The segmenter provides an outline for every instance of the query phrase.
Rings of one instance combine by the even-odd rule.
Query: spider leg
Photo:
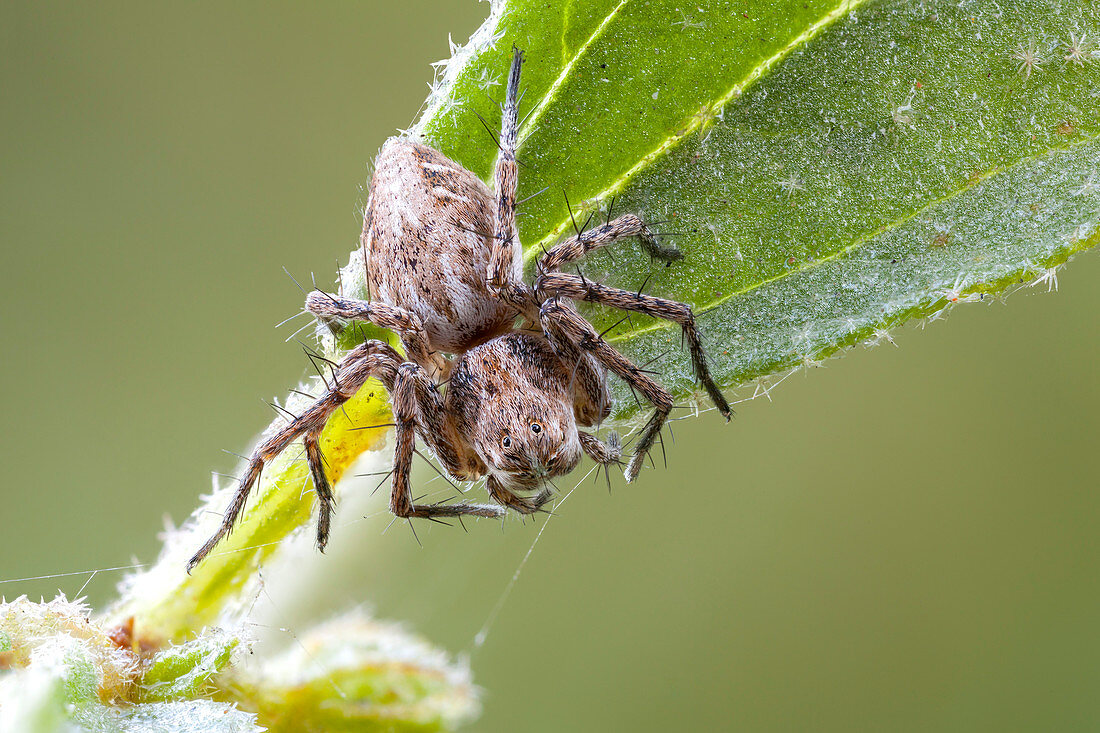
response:
[[[258,480],[265,465],[277,456],[300,436],[305,436],[306,455],[319,497],[318,545],[322,550],[327,539],[333,499],[331,489],[325,475],[318,439],[330,416],[358,391],[370,377],[379,377],[387,389],[392,389],[400,362],[392,348],[383,342],[372,340],[359,345],[345,356],[339,365],[335,381],[321,396],[300,415],[265,440],[253,450],[235,493],[226,510],[221,526],[188,562],[188,573],[226,536],[231,532],[252,488]]]
[[[538,311],[533,292],[522,281],[522,260],[515,220],[518,179],[518,168],[515,155],[518,133],[518,94],[523,55],[520,50],[514,48],[505,101],[502,111],[501,133],[499,139],[499,152],[494,173],[494,183],[497,195],[496,230],[493,238],[487,275],[487,285],[491,294],[506,301],[532,322],[537,322]]]
[[[543,334],[560,361],[570,373],[570,386],[573,398],[575,418],[580,426],[592,426],[598,424],[611,413],[611,398],[606,379],[606,371],[593,356],[585,352],[560,328],[553,322],[544,322],[543,327]],[[560,302],[565,308],[573,306]]]
[[[306,433],[303,438],[306,455],[318,501],[318,513],[316,541],[318,549],[323,552],[328,540],[331,524],[331,520],[335,502],[335,498],[325,470],[325,460],[320,447],[320,439],[321,429],[314,429]]]
[[[406,518],[429,518],[468,515],[487,517],[502,517],[505,511],[497,506],[461,503],[414,504],[409,479],[415,447],[415,435],[419,427],[417,419],[418,407],[416,383],[417,373],[423,374],[416,364],[406,363],[399,367],[391,393],[391,398],[396,424],[396,438],[394,466],[390,504],[390,510],[396,516]]]
[[[564,297],[598,303],[623,310],[641,313],[671,321],[680,325],[688,345],[696,376],[719,411],[728,421],[732,415],[728,402],[712,378],[706,360],[701,337],[696,327],[692,309],[685,304],[636,292],[608,287],[574,274],[558,272],[548,272],[541,274],[536,283],[536,291],[551,297]]]
[[[655,407],[654,413],[647,423],[638,439],[634,454],[630,460],[625,473],[626,481],[632,481],[640,472],[645,456],[653,444],[673,405],[671,394],[623,356],[598,334],[589,323],[571,308],[567,307],[557,298],[550,298],[541,306],[540,315],[545,330],[550,332],[558,328],[583,350],[591,354],[601,363],[639,392]]]
[[[306,300],[306,309],[328,325],[336,321],[364,321],[395,332],[402,340],[408,359],[418,364],[435,377],[446,372],[446,362],[430,349],[428,336],[418,316],[402,308],[378,302],[371,302],[335,296],[316,290],[309,293]]]
[[[670,263],[683,257],[677,249],[661,245],[640,218],[632,214],[626,214],[604,224],[581,232],[561,242],[550,249],[540,258],[538,272],[542,273],[555,271],[564,265],[579,260],[592,251],[633,236],[637,236],[644,250],[652,257]]]
[[[581,445],[584,452],[596,462],[606,466],[612,464],[619,464],[622,453],[622,446],[617,433],[610,433],[606,443],[589,433],[579,431]]]
[[[446,408],[444,399],[437,386],[422,369],[409,369],[401,373],[400,380],[410,382],[414,393],[412,402],[415,407],[416,434],[427,444],[449,474],[460,480],[471,480],[485,474],[485,465],[455,426]]]

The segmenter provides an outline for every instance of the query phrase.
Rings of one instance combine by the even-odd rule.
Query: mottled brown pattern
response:
[[[496,206],[493,196],[481,180],[435,150],[405,139],[393,138],[386,142],[378,157],[371,186],[361,242],[367,270],[367,281],[372,302],[391,304],[418,315],[433,348],[455,354],[509,331],[516,311],[490,295],[486,283]]]
[[[516,229],[518,94],[522,54],[514,52],[507,88],[493,194],[477,177],[430,147],[399,137],[386,142],[378,157],[365,212],[362,243],[370,301],[360,301],[315,291],[307,296],[306,309],[333,327],[362,320],[396,332],[404,345],[406,362],[386,343],[371,340],[350,351],[338,366],[332,385],[303,413],[256,447],[218,532],[191,558],[191,569],[230,531],[265,464],[301,437],[319,500],[317,544],[323,550],[328,537],[334,501],[318,439],[329,417],[372,377],[379,378],[391,396],[396,432],[390,508],[397,517],[434,519],[467,515],[497,518],[509,509],[525,514],[538,511],[550,500],[549,479],[573,471],[584,453],[605,466],[618,464],[623,450],[615,433],[604,442],[577,428],[597,426],[611,411],[607,371],[621,378],[656,408],[638,438],[625,474],[628,481],[637,476],[674,403],[669,392],[608,344],[568,300],[586,300],[674,321],[682,327],[698,378],[722,414],[729,418],[729,406],[710,376],[690,306],[603,285],[558,269],[597,248],[634,236],[651,256],[670,262],[680,257],[679,251],[661,246],[638,216],[626,214],[561,242],[542,256],[534,288],[522,281],[521,248]],[[459,480],[486,479],[486,489],[494,504],[452,503],[416,504],[408,482],[417,438],[424,442],[450,475]]]

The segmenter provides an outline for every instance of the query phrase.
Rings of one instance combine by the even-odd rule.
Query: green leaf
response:
[[[208,700],[187,700],[183,701],[140,704],[127,708],[105,708],[89,728],[94,733],[158,733],[171,730],[175,733],[259,733],[267,729],[256,724],[255,715],[238,710],[231,704]]]
[[[211,679],[229,664],[233,650],[241,643],[235,634],[215,631],[183,644],[170,646],[156,653],[141,679],[140,699],[145,702],[176,700],[197,697],[208,690]]]
[[[725,2],[682,3],[669,0],[553,3],[513,0],[495,4],[485,25],[446,67],[415,133],[485,178],[497,152],[477,115],[494,125],[500,116],[486,92],[500,99],[512,44],[525,50],[520,199],[547,190],[523,205],[519,226],[529,262],[544,247],[573,232],[566,194],[579,224],[605,215],[614,196],[616,212],[634,212],[678,235],[672,240],[686,256],[669,268],[649,261],[629,243],[590,255],[581,265],[586,276],[632,290],[648,280],[648,292],[693,304],[708,341],[712,369],[726,386],[814,361],[861,340],[887,338],[887,329],[907,319],[936,314],[952,304],[994,296],[1023,283],[1053,284],[1053,269],[1100,237],[1100,57],[1092,40],[1100,35],[1100,10],[1089,0],[1062,2]],[[687,392],[694,382],[676,331],[667,324],[638,316],[609,336],[633,359],[661,358],[666,381]],[[588,312],[602,330],[622,315],[592,310]]]
[[[203,502],[184,527],[167,533],[160,557],[153,566],[125,578],[120,599],[107,610],[105,624],[123,628],[131,624],[139,646],[159,647],[168,642],[184,642],[205,626],[236,619],[247,612],[249,594],[255,592],[259,564],[271,556],[287,536],[310,522],[314,515],[314,493],[301,491],[308,481],[308,467],[293,448],[282,453],[265,467],[232,533],[189,575],[185,569],[189,558],[215,530],[237,487],[235,482],[226,482]],[[378,382],[371,382],[330,419],[321,436],[329,478],[335,483],[358,456],[382,443],[386,428],[365,429],[361,426],[388,424],[390,414],[385,391]],[[318,390],[317,385],[303,385],[298,393],[287,398],[286,409],[298,413],[314,400],[306,390]],[[269,427],[267,435],[286,424],[281,418]]]
[[[0,603],[0,635],[8,640],[7,649],[0,658],[0,669],[24,669],[30,667],[49,670],[52,676],[63,679],[68,701],[74,704],[96,698],[105,700],[128,699],[131,688],[135,662],[132,654],[121,648],[95,624],[89,622],[89,609],[80,601],[70,601],[62,595],[49,602],[35,603],[22,596],[10,602]]]
[[[23,731],[27,733],[76,733],[84,729],[72,723],[70,712],[72,704],[68,697],[67,681],[61,672],[52,670],[23,670],[5,673],[0,679],[0,729]]]
[[[236,674],[231,687],[243,707],[256,710],[262,723],[273,731],[323,730],[330,731],[427,731],[448,730],[475,717],[480,708],[466,663],[457,663],[425,641],[393,625],[372,621],[359,611],[353,611],[306,631],[299,644],[272,658],[263,659]]]
[[[6,672],[0,676],[0,730],[33,733],[81,732],[94,733],[151,733],[155,731],[249,733],[259,730],[253,713],[238,710],[233,703],[191,699],[166,701],[170,697],[196,697],[207,692],[207,681],[227,664],[237,638],[223,632],[212,632],[186,645],[170,647],[142,661],[135,652],[120,645],[121,636],[109,635],[89,618],[87,606],[60,597],[48,603],[33,603],[23,597],[0,605],[0,634],[8,640],[7,654],[1,661]],[[133,683],[143,668],[139,686]]]

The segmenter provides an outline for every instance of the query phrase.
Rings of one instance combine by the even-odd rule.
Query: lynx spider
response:
[[[380,151],[370,186],[361,241],[370,300],[361,301],[314,291],[307,296],[306,309],[331,327],[362,320],[398,333],[406,358],[384,342],[370,339],[351,350],[335,368],[332,384],[309,408],[255,448],[218,530],[189,560],[190,571],[230,532],[266,462],[301,437],[318,500],[317,546],[323,551],[328,538],[334,501],[318,439],[329,417],[372,377],[379,379],[390,394],[396,430],[390,511],[403,518],[501,517],[509,508],[524,515],[539,511],[551,497],[545,480],[572,471],[584,453],[603,465],[618,463],[621,453],[617,440],[602,441],[577,427],[592,427],[611,413],[606,371],[613,372],[654,405],[655,411],[642,430],[624,475],[629,482],[636,478],[674,403],[670,393],[608,344],[568,301],[583,300],[673,321],[682,327],[698,380],[727,421],[731,408],[709,373],[692,309],[685,304],[611,287],[559,270],[595,249],[635,236],[650,255],[670,262],[680,257],[679,251],[661,245],[638,216],[627,214],[577,234],[543,253],[533,287],[522,282],[522,253],[516,230],[518,86],[523,54],[514,48],[503,111],[493,194],[478,177],[433,149],[404,138],[390,138]],[[456,480],[484,478],[493,504],[453,503],[415,504],[408,481],[418,436]],[[518,330],[517,316],[528,325]]]

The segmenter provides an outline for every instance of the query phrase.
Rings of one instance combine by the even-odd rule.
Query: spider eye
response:
[[[538,422],[533,422],[530,426],[531,431],[536,434],[540,433],[543,429],[541,424]]]
[[[512,442],[510,436],[506,434],[503,437],[501,441],[503,447],[506,448],[510,447]]]

